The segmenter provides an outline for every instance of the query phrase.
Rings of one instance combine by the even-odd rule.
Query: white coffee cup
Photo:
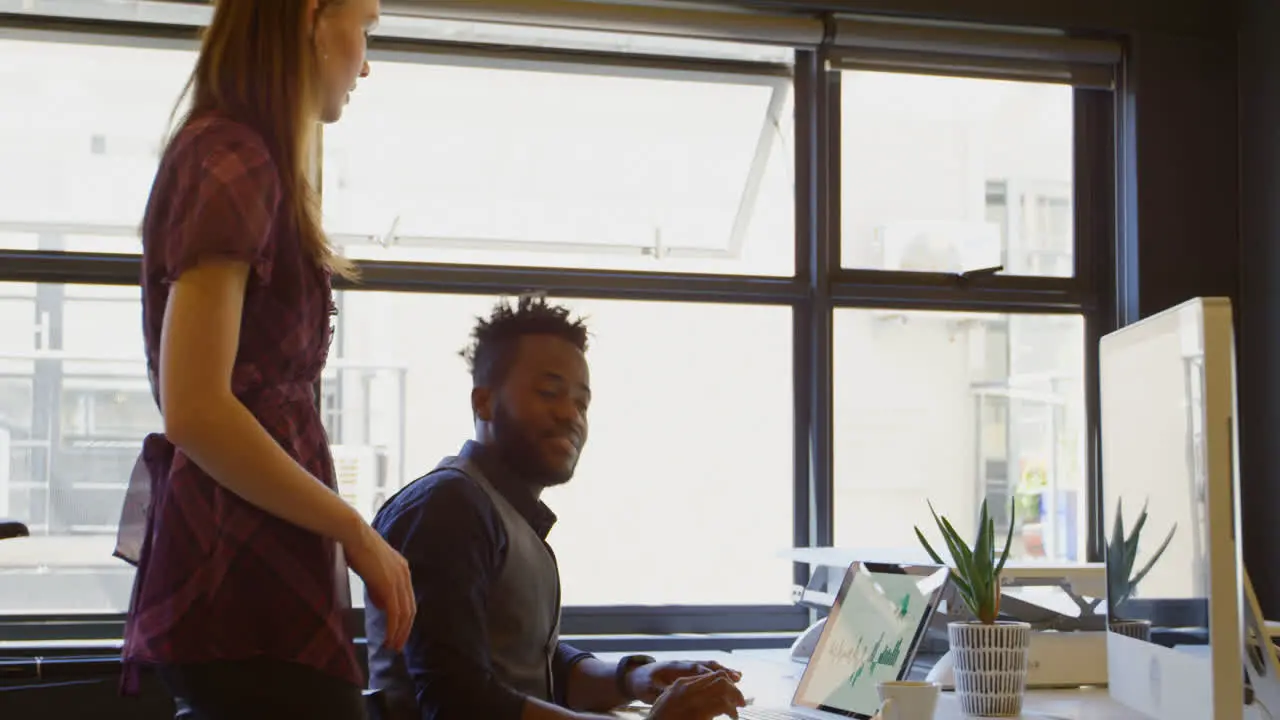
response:
[[[939,684],[930,682],[900,681],[885,681],[877,684],[877,692],[882,704],[878,714],[881,720],[933,720],[941,688]]]

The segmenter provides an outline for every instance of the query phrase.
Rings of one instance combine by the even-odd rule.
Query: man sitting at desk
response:
[[[735,685],[740,675],[715,663],[658,663],[640,656],[609,664],[559,641],[560,581],[555,556],[544,540],[557,518],[540,499],[541,490],[570,480],[587,436],[587,413],[591,398],[586,357],[587,328],[564,308],[527,296],[514,307],[502,302],[474,328],[471,346],[463,353],[472,368],[475,439],[387,501],[372,524],[409,561],[418,611],[403,654],[382,647],[386,620],[371,602],[366,604],[371,686],[384,692],[394,720],[534,720],[594,718],[633,699],[654,703],[653,720],[707,720],[722,714],[733,715],[745,702]]]

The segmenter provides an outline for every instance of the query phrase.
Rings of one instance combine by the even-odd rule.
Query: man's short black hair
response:
[[[477,318],[478,322],[471,334],[472,342],[459,353],[465,358],[473,378],[473,384],[478,387],[492,387],[501,383],[510,369],[520,338],[530,335],[549,335],[565,339],[585,354],[588,342],[588,331],[583,318],[571,318],[569,308],[548,303],[545,296],[527,295],[518,298],[514,309],[507,299],[500,300],[494,307],[488,318]]]

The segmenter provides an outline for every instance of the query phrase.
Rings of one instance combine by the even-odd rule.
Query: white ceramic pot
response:
[[[978,717],[1015,717],[1020,715],[1026,686],[1031,628],[1027,622],[1002,622],[988,625],[978,622],[953,622],[948,625],[949,644],[954,666],[954,681],[957,700],[966,715]]]

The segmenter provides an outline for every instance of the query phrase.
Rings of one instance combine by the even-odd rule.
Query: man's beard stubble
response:
[[[521,478],[541,488],[553,487],[567,483],[572,478],[575,468],[571,467],[566,470],[554,470],[547,468],[544,464],[538,438],[530,437],[499,402],[494,408],[493,427],[498,452],[504,463]]]

